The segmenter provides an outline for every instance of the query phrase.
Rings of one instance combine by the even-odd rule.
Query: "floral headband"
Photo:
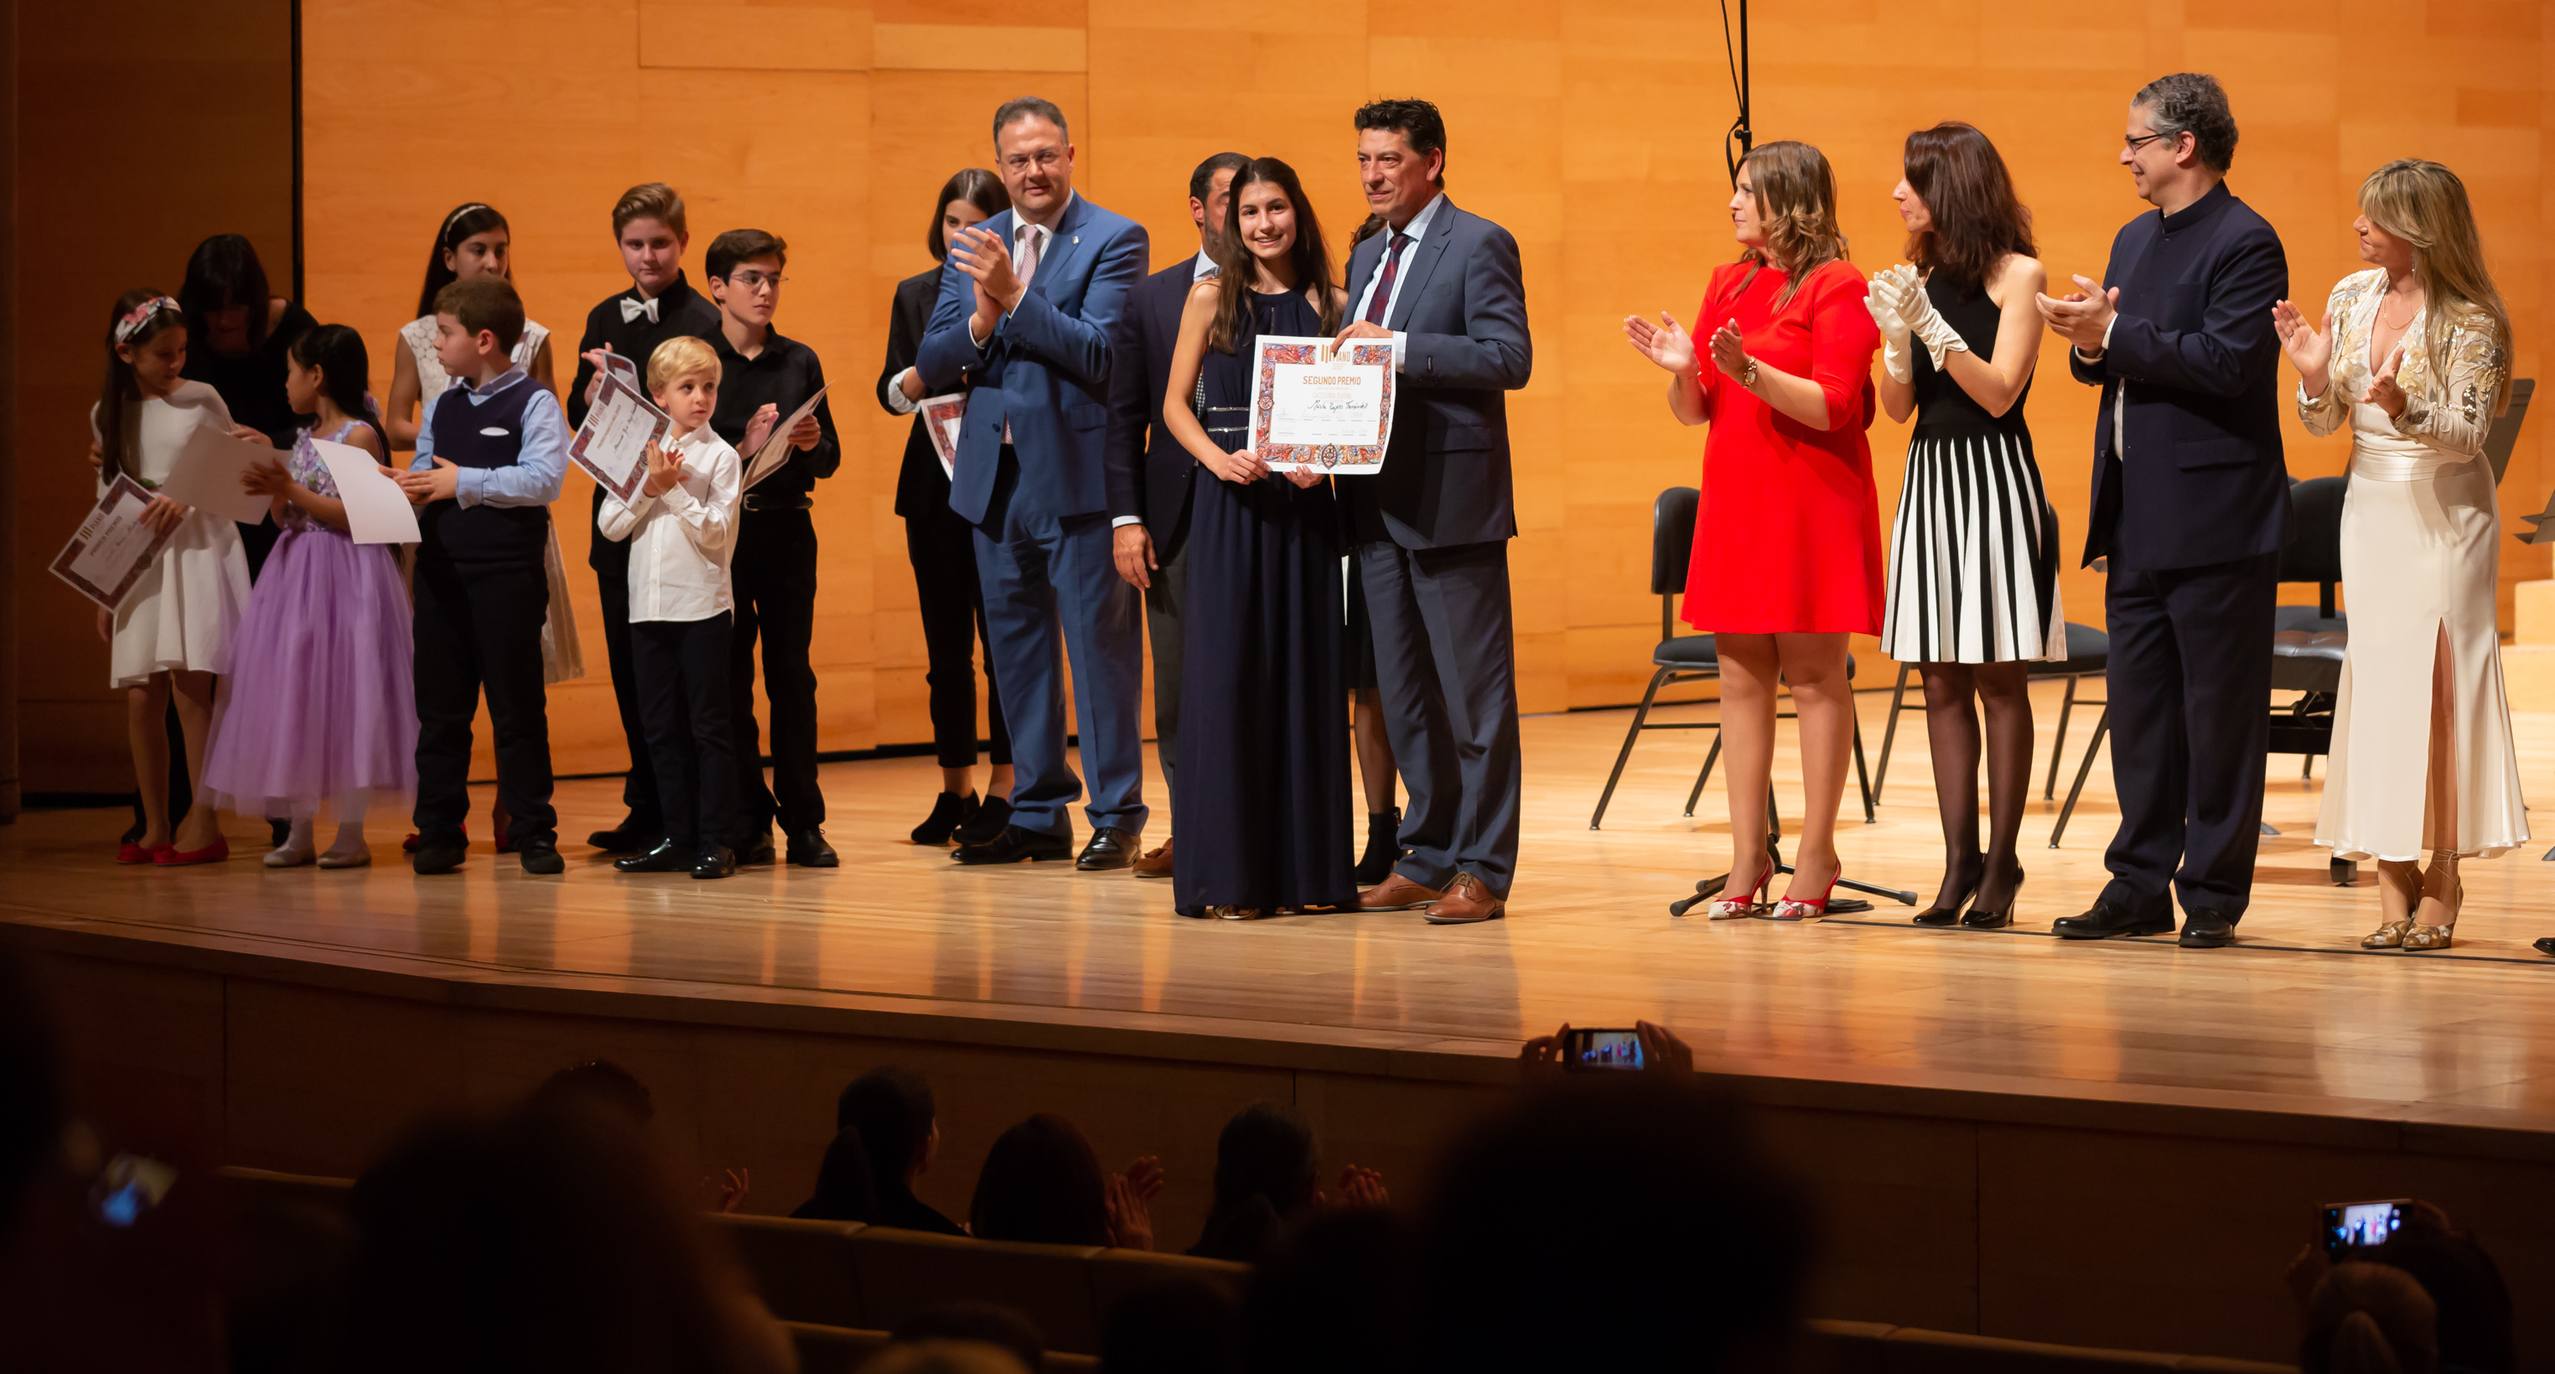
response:
[[[163,312],[182,313],[182,306],[175,298],[160,294],[138,304],[118,319],[112,331],[113,343],[120,347],[126,344],[147,325],[152,318]]]

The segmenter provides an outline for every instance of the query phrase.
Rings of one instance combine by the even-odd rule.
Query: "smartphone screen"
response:
[[[94,1181],[90,1198],[98,1221],[118,1229],[131,1227],[164,1197],[176,1179],[175,1169],[161,1161],[125,1152],[112,1158]]]
[[[2322,1210],[2324,1243],[2329,1255],[2338,1258],[2350,1251],[2376,1247],[2391,1239],[2402,1225],[2402,1202],[2394,1200],[2326,1205]]]
[[[1589,1030],[1572,1029],[1564,1045],[1565,1067],[1571,1070],[1637,1070],[1644,1067],[1644,1057],[1637,1032],[1630,1029]]]

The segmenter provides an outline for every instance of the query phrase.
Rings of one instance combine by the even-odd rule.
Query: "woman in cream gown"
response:
[[[2486,271],[2465,189],[2452,172],[2437,163],[2405,159],[2380,168],[2363,185],[2357,231],[2365,269],[2333,288],[2321,329],[2285,300],[2274,308],[2284,352],[2302,378],[2296,401],[2308,430],[2322,436],[2348,425],[2353,442],[2340,542],[2350,635],[2317,838],[2340,858],[2377,860],[2383,922],[2363,946],[2427,951],[2449,947],[2463,891],[2456,872],[2460,858],[2495,856],[2529,839],[2499,658],[2496,614],[2498,518],[2494,475],[2483,456],[2484,439],[2506,403],[2511,342],[2507,313]]]

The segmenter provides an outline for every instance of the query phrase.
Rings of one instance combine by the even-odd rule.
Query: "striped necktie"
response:
[[[1365,323],[1382,325],[1389,310],[1401,255],[1412,237],[1407,233],[1395,231],[1382,270],[1377,279],[1364,319]]]

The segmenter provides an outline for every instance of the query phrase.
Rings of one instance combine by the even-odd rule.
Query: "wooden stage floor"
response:
[[[234,861],[218,868],[150,872],[106,863],[119,812],[36,812],[0,832],[0,920],[157,945],[168,960],[232,954],[341,970],[384,970],[481,984],[926,1013],[976,1020],[1493,1057],[1561,1021],[1606,1026],[1645,1016],[1671,1025],[1715,1068],[1745,1075],[2555,1131],[2555,964],[2529,947],[2555,930],[2555,868],[2538,861],[2555,823],[2541,805],[2536,847],[2467,868],[2467,908],[2456,951],[2443,955],[2361,954],[2355,942],[2375,921],[2372,889],[2335,890],[2311,838],[2319,788],[2275,759],[2255,904],[2232,951],[2184,952],[2165,940],[2077,946],[2048,937],[2049,920],[2081,909],[2098,888],[2113,812],[2107,763],[2098,763],[2063,850],[2044,849],[2057,805],[2035,799],[2026,822],[2021,924],[2008,934],[1916,930],[1900,906],[1813,926],[1669,919],[1666,903],[1727,863],[1717,779],[1692,820],[1678,814],[1707,738],[1689,731],[1646,735],[1601,833],[1586,821],[1629,714],[1616,710],[1526,720],[1526,835],[1510,920],[1437,930],[1412,915],[1316,916],[1240,925],[1175,919],[1167,886],[1051,865],[968,871],[903,839],[935,786],[929,759],[866,760],[825,769],[839,871],[758,870],[720,884],[616,875],[576,843],[565,879],[532,879],[490,852],[483,841],[460,877],[419,880],[396,862],[397,821],[375,822],[376,868],[346,872],[262,870],[257,826],[233,822]],[[1859,823],[1851,789],[1841,843],[1852,873],[1929,894],[1940,854],[1921,716],[1907,716],[1877,824]],[[569,837],[616,819],[617,782],[586,780],[559,789]],[[2555,793],[2555,716],[2517,722],[2528,783],[2541,799]],[[1798,809],[1788,723],[1777,761],[1788,813]],[[1865,732],[1877,751],[1886,696],[1863,695]],[[2057,709],[2054,693],[2040,701],[2044,741]],[[2080,712],[2066,773],[2089,726]]]

